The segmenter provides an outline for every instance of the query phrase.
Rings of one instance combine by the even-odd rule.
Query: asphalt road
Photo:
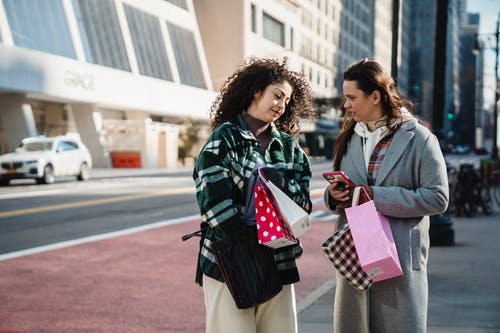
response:
[[[183,217],[196,214],[197,210],[192,180],[187,177],[171,177],[129,177],[96,179],[86,182],[62,181],[49,185],[31,185],[25,184],[0,188],[0,254],[73,239],[106,233],[157,222],[162,220]]]

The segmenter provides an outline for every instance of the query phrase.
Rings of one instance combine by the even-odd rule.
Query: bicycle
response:
[[[486,187],[478,170],[476,170],[472,164],[461,164],[457,176],[457,180],[454,191],[454,204],[456,213],[459,217],[463,211],[466,216],[471,216],[480,208],[485,215],[490,215],[492,212],[492,200],[489,188]]]

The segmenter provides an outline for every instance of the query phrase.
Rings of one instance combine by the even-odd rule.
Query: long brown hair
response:
[[[401,122],[391,122],[395,118],[402,118],[401,108],[406,107],[409,111],[413,110],[414,106],[412,102],[401,95],[393,79],[390,75],[386,74],[382,66],[376,61],[367,59],[363,59],[351,65],[343,74],[344,81],[356,81],[358,89],[363,91],[365,95],[369,95],[375,91],[379,91],[381,95],[381,103],[384,116],[387,116],[386,125],[390,130],[395,130],[400,126]],[[334,159],[333,166],[334,170],[339,170],[342,157],[346,153],[349,142],[353,134],[356,123],[349,112],[346,112],[342,124],[341,132],[335,144],[333,155]]]
[[[283,114],[275,123],[276,127],[283,132],[296,136],[299,132],[299,123],[300,117],[311,117],[314,115],[312,103],[312,92],[308,82],[302,74],[288,69],[286,57],[281,61],[274,59],[269,59],[249,58],[242,63],[233,75],[229,77],[223,85],[218,96],[212,105],[210,113],[210,122],[212,130],[216,128],[225,122],[234,120],[236,116],[246,110],[253,100],[255,94],[265,90],[270,84],[281,83],[287,81],[293,89],[290,101],[287,105]]]

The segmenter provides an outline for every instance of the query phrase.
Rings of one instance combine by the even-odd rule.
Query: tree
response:
[[[199,141],[200,125],[199,121],[195,120],[191,118],[187,118],[184,124],[184,128],[180,131],[179,136],[180,142],[178,150],[178,156],[184,166],[186,157],[189,157],[192,149]]]

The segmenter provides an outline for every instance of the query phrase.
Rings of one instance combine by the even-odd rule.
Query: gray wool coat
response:
[[[415,118],[403,123],[394,135],[392,142],[382,164],[373,189],[374,195],[373,199],[377,210],[389,218],[400,261],[404,275],[376,283],[366,292],[360,292],[354,289],[340,274],[336,273],[337,284],[335,294],[334,317],[334,333],[341,333],[399,333],[426,332],[428,299],[427,265],[429,249],[429,216],[442,213],[446,210],[448,203],[448,183],[445,162],[437,138],[425,127],[418,123]],[[353,133],[348,149],[341,162],[341,168],[356,184],[367,184],[367,172],[363,156],[362,137]],[[341,211],[336,228],[346,223],[345,212]],[[326,190],[325,203],[329,205]]]

